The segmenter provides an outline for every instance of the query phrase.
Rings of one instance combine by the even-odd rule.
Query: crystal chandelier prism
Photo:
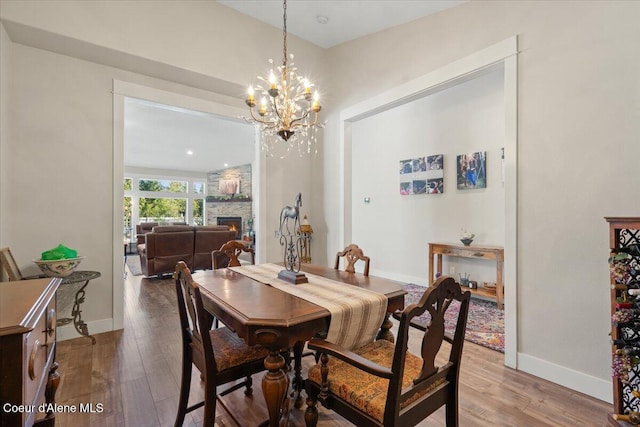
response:
[[[246,120],[257,125],[261,132],[262,149],[271,156],[277,146],[285,144],[287,154],[292,148],[297,146],[300,155],[304,152],[310,153],[315,146],[317,141],[316,134],[318,129],[324,127],[324,123],[319,122],[318,114],[321,109],[318,92],[313,92],[314,85],[307,78],[297,75],[297,69],[292,61],[294,55],[287,55],[287,1],[283,0],[283,53],[282,64],[274,69],[274,61],[270,59],[270,70],[268,78],[258,76],[259,83],[255,88],[250,85],[245,103],[249,106],[250,115]],[[261,96],[259,106],[256,101],[257,93]],[[257,104],[257,115],[255,110]]]

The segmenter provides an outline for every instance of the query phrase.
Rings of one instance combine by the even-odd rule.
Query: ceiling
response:
[[[345,0],[287,0],[287,32],[321,47],[326,48],[420,18],[463,3],[463,0],[369,0],[365,1]],[[232,8],[244,14],[279,28],[283,27],[283,13],[282,0],[218,0],[219,3]],[[320,23],[318,17],[328,18],[327,23]]]
[[[252,162],[254,158],[254,143],[255,139],[253,125],[218,117],[213,115],[138,99],[125,98],[124,145],[124,167],[133,167],[194,172],[208,172]]]
[[[125,104],[124,161],[125,167],[131,167],[204,173],[252,162],[254,157],[254,130],[252,125],[221,118],[208,114],[136,99],[127,99]],[[461,4],[464,0],[371,0],[367,1],[335,0],[287,0],[287,28],[288,32],[317,45],[326,48],[425,16]],[[274,0],[217,0],[222,4],[278,28],[282,27],[282,1]],[[329,18],[325,25],[318,22],[318,16]],[[189,150],[194,154],[187,154]]]

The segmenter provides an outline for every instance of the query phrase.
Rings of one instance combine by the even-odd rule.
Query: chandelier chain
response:
[[[283,65],[286,69],[287,61],[287,5],[286,0],[284,0],[283,5]]]

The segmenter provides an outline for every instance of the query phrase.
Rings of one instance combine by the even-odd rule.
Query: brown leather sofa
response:
[[[137,245],[144,244],[145,242],[145,234],[150,233],[153,228],[154,227],[160,225],[156,222],[145,222],[137,224],[136,225],[136,231]]]
[[[235,239],[235,231],[229,230],[228,226],[199,226],[195,227],[183,225],[175,226],[154,226],[151,232],[145,234],[145,244],[138,244],[142,272],[146,277],[173,273],[177,262],[184,261],[191,270],[206,269],[212,269],[211,251],[218,249],[227,241]]]
[[[154,227],[161,224],[157,222],[143,222],[136,225],[136,231],[137,245],[145,243],[145,237],[144,237],[146,233],[151,232]],[[187,225],[186,222],[174,222],[172,223],[164,223],[161,225]]]
[[[195,234],[194,251],[193,270],[204,269],[212,269],[212,252],[219,249],[225,243],[236,238],[236,230],[230,230],[228,226],[194,226]]]

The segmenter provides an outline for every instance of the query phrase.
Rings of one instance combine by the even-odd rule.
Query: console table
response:
[[[496,300],[498,308],[503,309],[503,275],[504,253],[503,247],[486,245],[482,246],[475,245],[465,246],[461,244],[439,243],[429,243],[429,285],[435,280],[434,255],[436,259],[437,272],[442,274],[442,256],[445,255],[455,257],[496,260],[496,294],[494,295],[481,288],[475,289],[470,289],[471,293],[481,295],[488,298]]]

